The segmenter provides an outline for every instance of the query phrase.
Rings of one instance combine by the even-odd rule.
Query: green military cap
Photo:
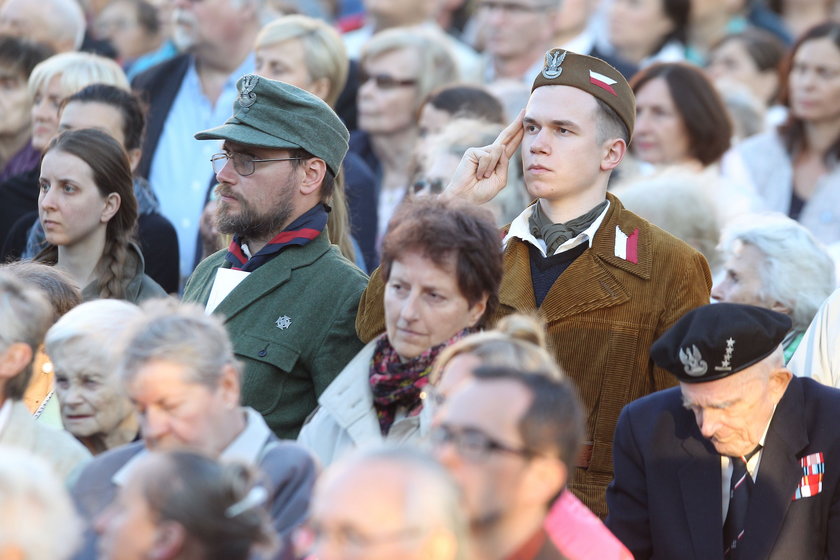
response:
[[[609,64],[601,59],[557,48],[546,52],[544,68],[533,82],[532,92],[539,87],[550,85],[561,85],[574,87],[591,94],[605,103],[614,110],[627,127],[630,136],[632,136],[636,117],[635,96],[627,81],[621,73]]]
[[[332,172],[337,176],[349,146],[349,131],[333,110],[321,99],[299,88],[252,74],[241,77],[237,84],[239,94],[233,105],[233,114],[223,125],[194,134],[197,140],[220,139],[257,147],[281,149],[301,148],[324,161]]]

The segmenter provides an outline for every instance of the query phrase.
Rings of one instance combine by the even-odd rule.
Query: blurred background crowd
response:
[[[178,297],[199,262],[232,242],[216,225],[218,142],[199,142],[193,135],[228,120],[241,76],[252,73],[303,88],[332,107],[350,132],[349,148],[329,201],[328,238],[360,271],[414,274],[440,265],[427,256],[443,245],[474,271],[448,270],[445,277],[465,311],[444,316],[432,344],[384,355],[376,345],[350,348],[364,366],[421,357],[434,389],[423,392],[423,402],[443,402],[462,374],[483,379],[473,389],[478,424],[510,401],[513,417],[497,419],[509,433],[525,413],[515,398],[554,391],[570,412],[551,436],[567,445],[558,455],[573,466],[584,414],[547,347],[542,327],[524,316],[480,335],[502,280],[501,262],[481,267],[466,256],[493,259],[498,232],[531,203],[518,154],[509,161],[508,186],[480,212],[459,207],[422,208],[447,186],[467,148],[490,145],[526,104],[548,50],[556,47],[601,58],[625,75],[636,97],[636,124],[628,154],[610,178],[609,188],[626,207],[702,253],[714,278],[713,300],[762,306],[790,315],[793,327],[783,345],[790,361],[818,311],[835,289],[840,268],[840,1],[818,0],[0,0],[0,261],[0,512],[0,559],[131,558],[249,558],[259,548],[267,557],[296,558],[318,543],[321,558],[468,558],[491,558],[502,513],[520,520],[553,504],[546,528],[568,558],[624,557],[625,549],[605,536],[595,557],[575,550],[563,512],[584,506],[555,499],[565,488],[566,472],[554,465],[534,466],[545,487],[506,464],[494,472],[473,472],[462,460],[500,450],[521,456],[538,443],[517,434],[518,446],[508,448],[485,434],[452,428],[470,407],[417,407],[417,417],[377,417],[383,435],[431,442],[439,462],[420,452],[381,450],[353,457],[316,481],[316,463],[330,464],[358,433],[340,433],[327,400],[309,420],[296,445],[277,439],[252,409],[240,409],[240,373],[222,324],[182,304],[134,305],[168,294]],[[87,226],[89,201],[65,202],[75,172],[119,194],[119,201],[96,215],[102,234]],[[75,226],[58,237],[45,213],[54,206]],[[512,372],[475,370],[480,365],[541,372],[535,379],[511,380]],[[461,276],[472,273],[486,283],[464,294]],[[119,452],[93,470],[79,468],[108,450]],[[14,419],[26,415],[35,421],[11,435]],[[466,222],[476,238],[453,241]],[[26,446],[50,465],[14,450]],[[445,341],[452,353],[427,355]],[[353,525],[365,507],[365,530]],[[484,532],[475,528],[480,516],[488,517]],[[439,239],[418,237],[439,228]],[[836,365],[823,364],[829,382]],[[498,482],[517,479],[515,490]]]

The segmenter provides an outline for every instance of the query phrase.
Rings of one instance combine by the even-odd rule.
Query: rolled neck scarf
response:
[[[241,246],[242,242],[238,235],[234,235],[225,258],[234,269],[252,272],[276,256],[288,246],[303,246],[319,236],[327,224],[327,210],[323,204],[318,204],[302,215],[266,244],[260,251],[248,258]]]
[[[537,202],[529,219],[529,224],[532,235],[537,238],[545,241],[547,247],[546,254],[550,255],[554,254],[558,247],[567,241],[577,236],[591,226],[607,206],[609,202],[605,200],[586,213],[565,223],[555,223],[542,211],[541,204]]]

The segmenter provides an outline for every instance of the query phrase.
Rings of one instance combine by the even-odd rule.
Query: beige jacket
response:
[[[345,454],[359,447],[380,444],[384,442],[397,443],[415,442],[427,433],[431,415],[422,413],[416,416],[398,416],[386,437],[382,435],[373,403],[372,393],[369,384],[370,364],[376,344],[375,340],[367,344],[345,367],[320,396],[318,400],[319,405],[306,421],[297,440],[318,458],[323,466],[327,466]]]
[[[70,476],[81,465],[89,460],[91,456],[87,449],[67,431],[55,429],[44,425],[36,421],[26,406],[22,401],[11,401],[11,414],[6,425],[0,431],[0,445],[6,445],[22,449],[35,455],[46,461],[63,480],[70,482]]]

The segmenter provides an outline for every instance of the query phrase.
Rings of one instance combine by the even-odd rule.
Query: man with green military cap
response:
[[[316,406],[318,396],[362,346],[353,325],[360,294],[366,286],[366,276],[342,256],[329,240],[325,226],[335,179],[348,148],[348,131],[332,109],[319,98],[294,86],[248,74],[240,79],[232,116],[221,126],[195,134],[198,140],[223,140],[222,151],[211,158],[218,184],[217,226],[220,232],[234,236],[229,247],[201,261],[185,287],[184,300],[204,304],[207,310],[224,316],[238,359],[243,363],[242,402],[262,413],[271,429],[281,438],[295,438],[305,418]]]
[[[558,49],[546,53],[544,67],[534,82],[527,107],[491,146],[468,149],[443,196],[458,196],[482,204],[506,186],[508,160],[520,146],[526,189],[536,201],[504,229],[504,270],[497,318],[515,312],[538,312],[546,322],[549,346],[558,362],[576,384],[588,414],[586,443],[568,485],[589,508],[602,517],[606,515],[605,488],[612,478],[612,437],[621,408],[632,400],[674,384],[673,378],[652,363],[647,352],[653,341],[688,310],[708,302],[711,285],[709,266],[697,251],[630,212],[607,189],[609,177],[625,155],[635,121],[635,98],[623,75],[602,60]],[[381,323],[374,308],[381,299],[375,274],[361,302],[357,330],[364,341],[373,335]]]

